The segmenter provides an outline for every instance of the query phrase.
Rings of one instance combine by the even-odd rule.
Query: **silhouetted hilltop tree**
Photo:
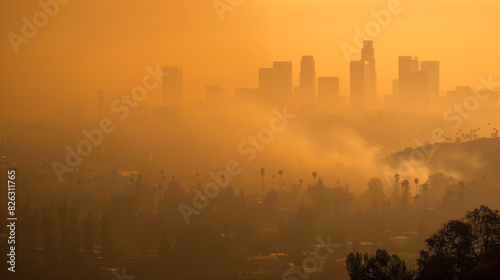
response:
[[[420,258],[418,259],[419,269],[419,279],[453,279],[457,276],[460,280],[471,271],[479,262],[483,262],[487,263],[495,260],[498,251],[500,247],[500,215],[498,210],[493,210],[484,205],[479,208],[467,212],[465,218],[458,220],[451,220],[446,224],[436,233],[426,240],[428,249],[420,252]]]
[[[475,209],[466,213],[465,220],[471,227],[472,233],[474,237],[473,242],[474,253],[478,261],[488,261],[496,257],[500,248],[500,215],[499,210],[493,210],[484,205],[482,205],[479,209]]]
[[[420,251],[420,257],[417,261],[418,265],[417,274],[412,270],[396,255],[391,256],[385,251],[378,250],[374,257],[367,254],[351,253],[346,258],[346,268],[351,279],[417,279],[421,280],[464,279],[499,279],[500,271],[497,266],[500,262],[500,214],[498,210],[493,210],[484,205],[480,207],[467,212],[465,217],[459,220],[451,220],[429,238],[426,240],[427,250]]]
[[[470,226],[463,221],[457,220],[452,220],[446,224],[436,233],[426,240],[429,251],[421,251],[418,261],[419,267],[419,279],[452,279],[466,273],[472,269],[474,265],[474,254],[472,246],[473,238]]]
[[[358,253],[349,253],[346,260],[346,268],[349,275],[352,280],[366,280],[370,279],[383,280],[412,280],[415,276],[415,272],[407,267],[406,263],[396,255],[391,255],[385,250],[377,250],[375,255],[371,255]]]

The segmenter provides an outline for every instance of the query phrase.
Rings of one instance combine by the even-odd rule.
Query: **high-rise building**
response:
[[[369,99],[369,62],[367,61],[362,60],[358,61],[350,61],[350,102],[351,106],[361,106],[366,105]]]
[[[292,80],[292,62],[284,61],[279,61],[277,62],[273,62],[273,67],[275,70],[275,75],[274,79],[275,91],[274,96],[277,100],[281,100],[290,97],[292,94],[293,89]]]
[[[225,90],[224,86],[220,85],[207,85],[206,88],[206,101],[209,102],[215,102],[220,100],[224,97],[225,91]]]
[[[440,65],[439,61],[421,61],[420,68],[423,71],[427,71],[429,76],[429,95],[435,98],[439,97],[440,83]]]
[[[103,117],[104,107],[104,95],[102,90],[99,90],[98,93],[98,118],[99,122]]]
[[[365,40],[363,43],[362,56],[361,60],[369,62],[369,86],[368,93],[369,97],[368,102],[373,105],[377,103],[377,78],[376,65],[374,55],[373,41],[369,40]]]
[[[429,71],[421,71],[419,65],[419,61],[417,57],[409,56],[399,56],[399,62],[398,93],[400,105],[412,105],[427,106],[429,102]]]
[[[317,80],[318,100],[318,104],[323,107],[330,109],[336,106],[339,106],[339,77],[318,77]]]
[[[401,56],[399,57],[398,66],[398,78],[400,78],[402,72],[417,71],[419,71],[419,61],[417,57],[409,56]]]
[[[376,69],[375,65],[373,41],[369,40],[365,40],[363,43],[362,56],[360,61],[351,61],[350,68],[350,88],[351,106],[357,106],[374,105],[378,103],[377,96]]]
[[[175,66],[171,66],[167,67],[163,67],[162,88],[163,86],[163,106],[170,107],[174,107],[178,108],[182,106],[182,94],[183,90],[182,83],[182,68]]]
[[[300,94],[306,98],[311,101],[316,101],[316,79],[315,62],[313,56],[303,56],[301,60],[300,77]]]

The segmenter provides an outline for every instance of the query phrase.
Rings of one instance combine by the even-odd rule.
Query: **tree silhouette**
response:
[[[415,195],[419,194],[418,193],[418,189],[419,179],[418,178],[414,178],[415,188],[416,186],[415,191]]]
[[[280,188],[282,185],[282,178],[283,172],[284,171],[280,170],[278,172],[280,184]]]
[[[420,252],[420,257],[418,260],[420,279],[453,279],[456,277],[462,277],[469,273],[479,262],[489,262],[495,260],[500,249],[500,215],[498,210],[492,210],[483,204],[479,209],[475,209],[467,212],[465,218],[458,220],[451,220],[446,224],[436,233],[426,240],[428,249]]]
[[[349,253],[346,260],[346,268],[351,280],[363,280],[367,279],[388,280],[412,280],[415,276],[415,272],[407,267],[406,263],[396,255],[390,255],[387,251],[378,249],[374,256],[369,255],[366,253],[363,254],[359,253]]]
[[[316,172],[312,172],[313,180],[314,184],[315,183],[315,179],[317,175],[317,173]]]

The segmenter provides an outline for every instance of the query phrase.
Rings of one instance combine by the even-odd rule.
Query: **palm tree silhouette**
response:
[[[315,184],[315,179],[317,175],[317,173],[316,172],[312,172],[313,180]]]
[[[415,177],[414,182],[416,186],[416,191],[415,195],[417,196],[418,192],[418,188],[419,180],[420,179],[416,178]]]

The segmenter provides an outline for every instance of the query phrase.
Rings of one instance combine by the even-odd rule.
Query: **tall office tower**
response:
[[[103,117],[104,107],[104,95],[102,90],[99,90],[98,93],[98,118],[99,122]]]
[[[264,100],[269,101],[273,95],[275,90],[275,76],[276,72],[274,68],[259,68],[259,89],[260,95],[263,101]]]
[[[421,106],[427,106],[429,101],[429,73],[426,71],[420,71],[418,58],[410,56],[399,56],[399,75],[398,92],[400,105],[407,106],[411,105],[412,106],[416,105]]]
[[[417,71],[419,71],[419,62],[417,57],[409,56],[401,56],[399,57],[398,72],[398,78],[400,78],[402,72]]]
[[[209,102],[216,102],[220,100],[224,97],[225,90],[224,86],[218,85],[207,85],[206,88],[206,101]]]
[[[431,97],[437,98],[439,97],[440,83],[440,65],[439,61],[421,61],[420,67],[422,72],[423,71],[427,71],[429,76],[429,93]]]
[[[350,102],[351,106],[362,106],[367,104],[369,99],[369,62],[367,61],[362,60],[358,61],[350,61]]]
[[[317,80],[318,100],[318,104],[323,107],[328,109],[332,109],[334,107],[339,105],[339,77],[318,77]]]
[[[362,56],[361,60],[369,62],[369,87],[368,92],[369,98],[368,103],[372,104],[372,105],[377,103],[377,80],[376,65],[374,55],[373,41],[369,40],[365,40],[363,43]]]
[[[316,79],[315,62],[313,56],[303,56],[301,60],[300,77],[300,94],[305,97],[310,101],[316,101]]]
[[[272,96],[277,100],[282,100],[291,96],[293,91],[292,78],[292,62],[282,61],[277,62],[273,62],[273,67],[275,70],[275,79],[274,77],[275,92]]]
[[[163,67],[163,76],[162,80],[163,94],[163,106],[170,107],[176,107],[178,108],[182,106],[182,68],[175,66],[171,66],[167,67]]]

